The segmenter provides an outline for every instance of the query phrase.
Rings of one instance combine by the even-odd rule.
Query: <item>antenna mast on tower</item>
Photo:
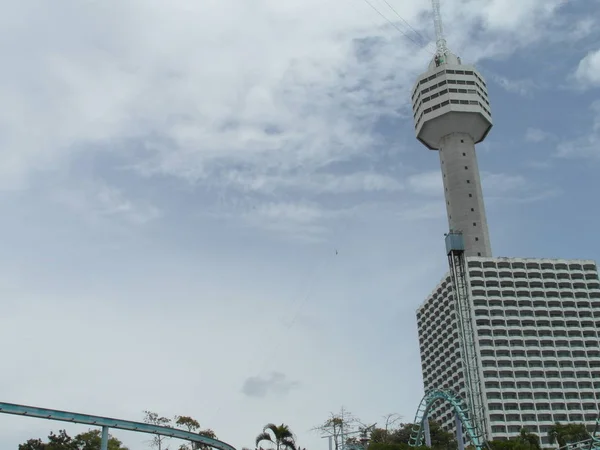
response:
[[[433,15],[436,37],[436,45],[437,49],[436,54],[441,57],[445,56],[447,51],[446,38],[445,40],[441,13],[440,0],[432,0]]]

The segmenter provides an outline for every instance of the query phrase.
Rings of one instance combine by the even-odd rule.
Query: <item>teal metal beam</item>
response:
[[[428,419],[428,413],[432,406],[436,401],[441,400],[450,403],[453,408],[456,415],[457,424],[457,440],[462,440],[462,429],[458,427],[460,422],[472,445],[478,450],[484,450],[485,446],[484,442],[480,440],[480,437],[468,416],[468,410],[464,405],[461,398],[453,392],[448,390],[433,390],[426,393],[422,399],[415,416],[414,423],[409,443],[410,447],[417,447],[422,445],[425,429],[425,424]]]
[[[219,450],[236,450],[234,447],[224,442],[204,436],[199,434],[173,428],[153,425],[144,423],[84,414],[49,409],[15,404],[0,402],[0,413],[45,419],[59,421],[96,426],[105,429],[107,434],[109,428],[165,436],[185,440],[196,443],[209,446]]]
[[[101,446],[100,450],[108,450],[109,433],[109,429],[107,426],[103,426],[102,428],[101,441]]]

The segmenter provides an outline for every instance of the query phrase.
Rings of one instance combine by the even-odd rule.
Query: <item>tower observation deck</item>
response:
[[[465,244],[465,256],[492,257],[491,247],[475,148],[475,144],[483,141],[492,127],[492,120],[486,85],[483,78],[474,66],[462,64],[460,59],[446,48],[443,37],[438,36],[438,51],[429,65],[428,71],[420,75],[412,92],[412,101],[417,139],[430,149],[439,151],[449,226],[450,230],[463,232]],[[441,20],[438,30],[441,34]],[[439,26],[436,22],[436,33]]]

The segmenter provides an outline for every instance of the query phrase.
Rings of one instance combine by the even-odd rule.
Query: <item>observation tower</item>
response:
[[[492,255],[480,177],[475,148],[475,144],[483,141],[492,127],[492,119],[486,84],[483,78],[474,66],[462,64],[461,59],[447,48],[441,19],[439,0],[433,0],[434,19],[436,34],[436,52],[426,72],[420,75],[412,91],[412,101],[415,124],[416,136],[428,149],[439,151],[449,227],[451,231],[463,232],[465,244],[465,257],[491,257]]]

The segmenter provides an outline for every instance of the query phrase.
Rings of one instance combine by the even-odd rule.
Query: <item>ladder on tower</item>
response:
[[[451,230],[446,236],[446,246],[452,283],[454,302],[456,310],[460,348],[462,359],[465,384],[465,395],[464,400],[467,406],[467,413],[474,429],[475,434],[479,437],[480,441],[484,442],[488,441],[485,409],[478,360],[478,348],[473,309],[471,305],[467,280],[464,238],[461,232]]]

